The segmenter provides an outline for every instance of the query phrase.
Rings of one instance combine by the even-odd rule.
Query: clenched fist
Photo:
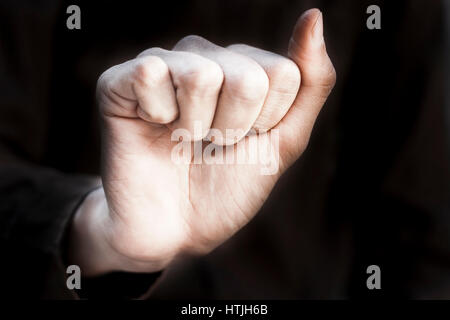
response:
[[[312,9],[302,15],[294,28],[288,51],[288,58],[243,44],[220,47],[198,36],[189,36],[181,39],[171,51],[158,48],[147,49],[132,60],[113,67],[104,72],[98,80],[97,94],[102,121],[102,188],[90,193],[75,215],[70,241],[70,259],[80,266],[85,275],[94,275],[116,270],[140,272],[150,272],[162,269],[176,257],[185,254],[203,254],[212,250],[242,227],[258,212],[282,172],[300,156],[306,147],[316,118],[335,83],[335,71],[326,51],[323,35],[322,15],[318,9]],[[278,160],[278,170],[269,175],[261,174],[261,163],[216,162],[194,161],[194,153],[185,162],[174,161],[174,148],[180,144],[193,146],[197,143],[203,151],[211,145],[223,147],[223,155],[242,152],[249,158],[254,150],[249,147],[254,141],[256,145],[268,147],[271,158]],[[189,133],[181,142],[172,135],[178,130]],[[273,139],[267,139],[276,130],[276,148]],[[226,132],[234,132],[231,138]]]

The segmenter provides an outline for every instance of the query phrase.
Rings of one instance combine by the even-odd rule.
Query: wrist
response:
[[[113,251],[108,245],[106,232],[109,225],[109,219],[108,206],[104,195],[103,188],[98,188],[88,194],[77,210],[73,218],[69,233],[68,256],[69,263],[78,265],[82,271],[83,276],[93,276],[112,271],[115,265]]]
[[[162,270],[172,259],[165,257],[158,259],[152,259],[151,261],[136,259],[127,254],[123,249],[124,246],[118,246],[117,243],[128,243],[127,239],[119,239],[117,229],[117,221],[113,221],[110,214],[108,204],[102,187],[91,192],[85,199],[78,209],[74,216],[70,231],[68,259],[71,264],[77,264],[82,271],[83,276],[97,276],[108,272],[119,271],[149,273]]]

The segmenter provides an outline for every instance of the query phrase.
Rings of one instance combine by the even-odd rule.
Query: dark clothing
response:
[[[8,275],[1,286],[10,297],[76,298],[77,294],[67,289],[64,256],[66,232],[77,206],[88,192],[99,185],[99,132],[94,95],[96,79],[108,67],[134,57],[144,49],[157,46],[169,49],[184,35],[198,34],[220,45],[241,42],[284,54],[296,18],[307,8],[318,7],[323,11],[327,49],[337,71],[338,81],[317,122],[307,151],[280,180],[258,216],[234,237],[209,255],[174,265],[167,270],[149,296],[161,298],[339,298],[370,296],[428,298],[450,298],[450,162],[449,39],[449,10],[444,1],[284,1],[255,0],[163,2],[128,1],[124,3],[80,1],[82,30],[67,30],[66,23],[68,2],[31,0],[0,2],[0,245],[2,252],[1,275]],[[382,291],[368,291],[366,287],[366,267],[372,264],[380,265],[382,275]],[[366,7],[378,3],[382,13],[382,30],[366,29]],[[136,281],[132,295],[116,287],[119,295],[135,296],[149,288],[154,279]],[[111,292],[107,281],[97,280],[97,286]],[[123,282],[129,274],[115,275],[114,281]]]

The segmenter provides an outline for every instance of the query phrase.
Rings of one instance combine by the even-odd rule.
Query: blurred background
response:
[[[230,240],[209,255],[173,265],[151,294],[156,298],[244,298],[305,299],[385,297],[423,298],[450,298],[450,2],[418,0],[376,1],[353,0],[331,1],[298,0],[158,1],[14,1],[2,0],[0,4],[0,165],[13,163],[31,167],[49,167],[68,174],[99,175],[100,140],[95,98],[95,87],[98,76],[109,67],[135,57],[140,52],[151,47],[170,49],[181,38],[190,34],[198,34],[223,47],[233,43],[245,43],[285,55],[292,27],[302,12],[314,6],[323,11],[326,46],[337,71],[337,83],[317,122],[307,151],[283,176],[257,217]],[[81,30],[68,30],[66,7],[75,3],[81,7]],[[381,290],[366,290],[367,267],[374,264],[381,268]],[[368,30],[366,8],[374,3],[381,8],[381,30]]]

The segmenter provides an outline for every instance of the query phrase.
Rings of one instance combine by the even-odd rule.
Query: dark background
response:
[[[67,174],[98,174],[100,142],[95,102],[95,84],[99,75],[110,66],[135,57],[142,50],[155,46],[170,49],[180,38],[195,33],[224,46],[240,41],[285,55],[292,27],[300,14],[311,7],[317,7],[323,11],[327,49],[337,71],[337,84],[319,117],[308,150],[282,178],[257,217],[233,238],[208,256],[174,265],[152,294],[159,298],[341,298],[380,297],[450,298],[450,173],[449,28],[450,6],[447,1],[312,1],[229,0],[225,1],[127,1],[1,1],[0,9],[0,164],[17,163],[27,166],[50,167]],[[366,267],[372,264],[381,266],[382,290],[369,292],[366,287]],[[71,4],[78,4],[81,9],[81,30],[67,30],[65,9]],[[371,3],[381,6],[382,30],[368,30],[366,9]]]

